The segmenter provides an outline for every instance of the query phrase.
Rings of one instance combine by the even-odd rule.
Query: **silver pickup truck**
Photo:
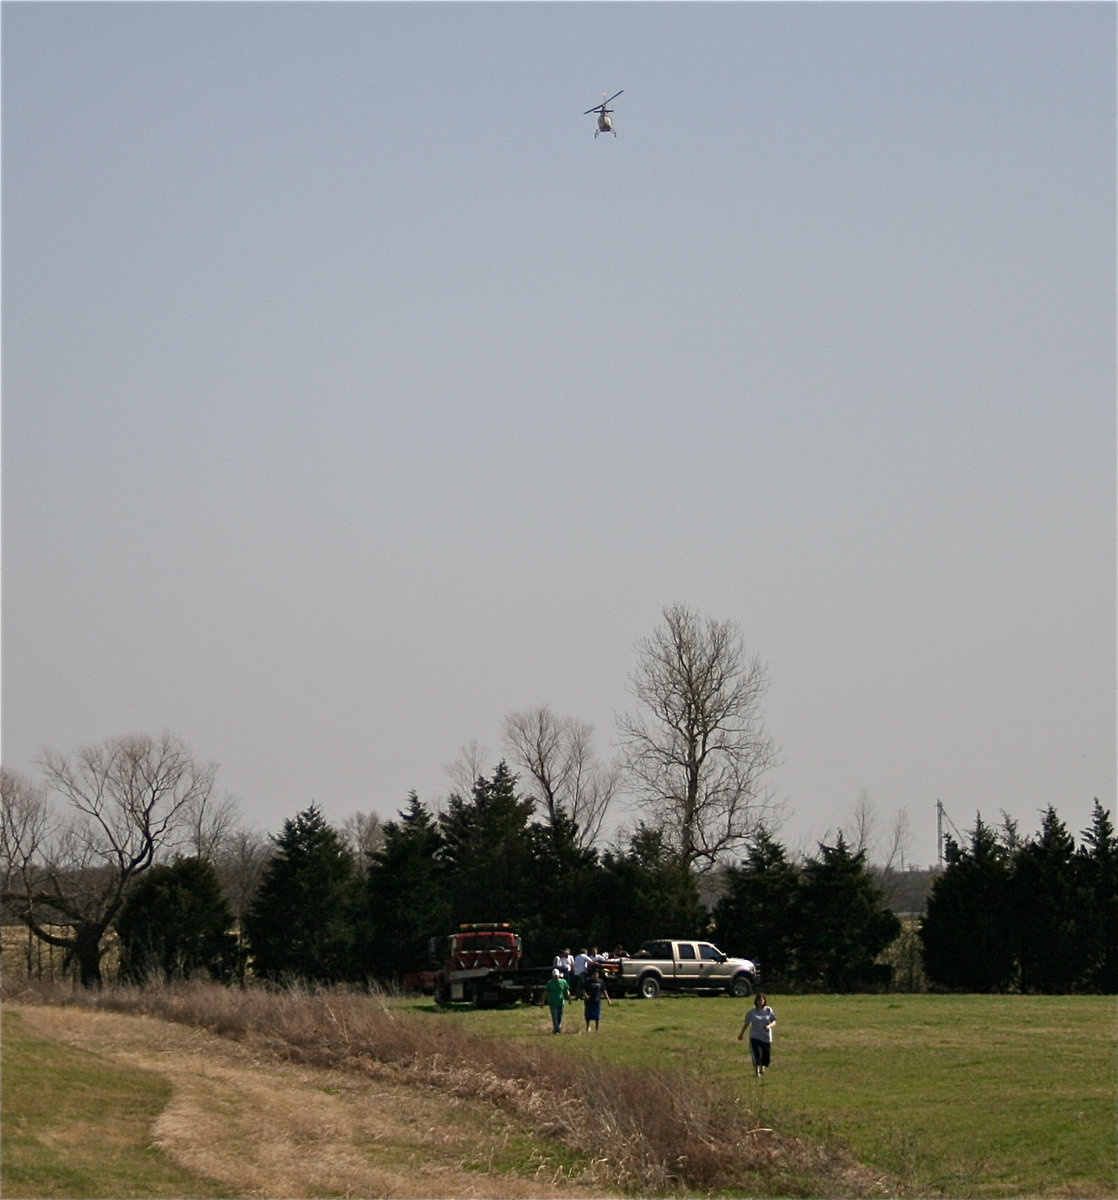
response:
[[[729,957],[711,943],[703,941],[658,940],[645,942],[636,955],[609,959],[604,965],[604,980],[611,996],[634,992],[640,998],[653,999],[663,991],[702,990],[726,992],[741,999],[753,993],[758,975],[757,965],[753,960]]]

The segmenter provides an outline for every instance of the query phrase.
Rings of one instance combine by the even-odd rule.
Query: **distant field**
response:
[[[1113,997],[895,996],[770,996],[779,1020],[772,1067],[761,1085],[752,1077],[746,1046],[735,1039],[747,1004],[724,997],[663,997],[657,1001],[623,1000],[604,1010],[600,1035],[552,1038],[566,1053],[600,1055],[614,1062],[672,1064],[701,1078],[709,1073],[736,1080],[743,1099],[762,1110],[766,1122],[790,1132],[838,1136],[862,1159],[903,1179],[919,1194],[985,1197],[1033,1196],[1110,1197],[1118,1196],[1118,1003]],[[429,1004],[412,1005],[435,1020],[461,1022],[497,1037],[545,1037],[541,1009],[439,1013]],[[582,1027],[577,1003],[565,1018],[572,1032]]]

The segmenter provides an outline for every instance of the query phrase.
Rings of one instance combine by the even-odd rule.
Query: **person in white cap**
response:
[[[553,1027],[552,1034],[560,1034],[564,1007],[570,993],[569,985],[558,968],[553,968],[552,974],[545,987],[545,998],[544,1002],[550,1009]]]

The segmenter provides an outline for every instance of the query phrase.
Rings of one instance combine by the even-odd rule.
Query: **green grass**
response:
[[[0,1189],[5,1197],[81,1197],[93,1200],[104,1197],[221,1197],[229,1193],[177,1166],[150,1143],[152,1126],[170,1096],[170,1084],[157,1074],[115,1065],[95,1054],[27,1036],[16,1013],[3,1012],[2,1147],[0,1151]]]
[[[1112,1197],[1118,1194],[1118,1056],[1118,1005],[1113,997],[899,996],[770,996],[779,1020],[772,1067],[760,1085],[748,1066],[748,1048],[735,1040],[747,1004],[724,997],[665,997],[652,1002],[625,999],[604,1010],[600,1037],[567,1036],[551,1040],[566,1053],[603,1055],[608,1061],[672,1065],[697,1075],[733,1079],[743,1099],[759,1110],[765,1122],[786,1132],[841,1140],[863,1161],[902,1179],[918,1194],[985,1197],[1031,1196]],[[459,1022],[500,1037],[540,1037],[541,1010],[525,1009],[435,1014],[428,1005],[434,1019]],[[581,1005],[573,1005],[564,1024],[580,1031]]]

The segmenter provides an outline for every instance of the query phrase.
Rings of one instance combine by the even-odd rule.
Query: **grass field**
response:
[[[171,1015],[179,1028],[201,1025],[250,1041],[245,1051],[266,1072],[264,1088],[284,1094],[286,1060],[357,1072],[383,1093],[385,1078],[423,1086],[424,1093],[447,1107],[463,1096],[502,1096],[505,1114],[541,1112],[512,1098],[542,1103],[546,1127],[574,1152],[568,1176],[607,1186],[625,1145],[667,1148],[669,1175],[652,1163],[640,1196],[660,1194],[1108,1198],[1118,1195],[1116,1072],[1118,1010],[1114,998],[932,996],[770,997],[779,1019],[772,1068],[761,1083],[754,1079],[745,1044],[735,1040],[747,1004],[724,997],[626,1000],[604,1010],[601,1035],[581,1035],[581,1005],[571,1006],[564,1037],[551,1037],[545,1009],[438,1011],[429,1001],[322,994],[300,996],[210,989],[194,994],[121,993],[81,997],[95,1009]],[[19,1029],[4,1041],[4,1177],[8,1195],[176,1195],[173,1168],[148,1148],[143,1129],[167,1098],[159,1073],[110,1071],[105,1061],[48,1043],[28,1045],[30,1069],[20,1066]],[[700,1149],[686,1123],[695,1118],[697,1136],[727,1150],[706,1175],[715,1186],[669,1186],[671,1155]],[[39,1146],[38,1171],[65,1157],[68,1172],[36,1192],[12,1187],[32,1127]],[[504,1164],[491,1159],[487,1179],[505,1195],[528,1195],[529,1179],[516,1185]],[[230,1194],[325,1195],[352,1191],[267,1191],[257,1176],[245,1175]],[[717,1107],[704,1117],[702,1101],[727,1089],[743,1123]],[[103,1139],[126,1150],[124,1174],[111,1154],[92,1144]],[[168,1025],[158,1020],[132,1036],[157,1042]],[[356,1177],[382,1165],[384,1141],[377,1135],[377,1148]],[[758,1152],[749,1148],[761,1125],[775,1132]],[[177,1195],[215,1195],[196,1181]],[[308,1133],[320,1159],[337,1152]],[[633,1124],[623,1144],[612,1114]],[[114,1117],[104,1137],[89,1134],[109,1113]],[[852,1169],[842,1146],[873,1170]],[[318,1119],[321,1100],[295,1108]],[[680,1107],[671,1102],[673,1090],[697,1101]],[[588,1106],[601,1109],[605,1124],[590,1122]],[[606,1090],[618,1092],[618,1105],[603,1104]],[[373,1058],[384,1061],[388,1075],[371,1069]]]
[[[778,1018],[772,1068],[759,1084],[753,1077],[746,1044],[735,1040],[747,1003],[723,997],[665,997],[651,1002],[627,999],[604,1010],[600,1035],[551,1038],[565,1053],[600,1055],[615,1062],[675,1064],[684,1072],[735,1079],[741,1095],[774,1126],[788,1132],[840,1138],[864,1161],[902,1179],[919,1194],[985,1197],[1034,1196],[1118,1197],[1118,1002],[1112,997],[1056,997],[896,995],[892,996],[770,996]],[[545,1026],[540,1010],[437,1012],[421,1004],[432,1020],[460,1022],[499,1037],[536,1037]],[[565,1020],[572,1032],[581,1028],[581,1006],[575,1004]]]
[[[427,1200],[431,1197],[487,1197],[491,1200],[546,1200],[602,1197],[601,1190],[571,1183],[561,1146],[543,1146],[490,1104],[404,1083],[394,1084],[366,1069],[338,1070],[284,1060],[238,1040],[209,1033],[188,1024],[99,1009],[4,1004],[4,1152],[0,1167],[0,1195],[13,1198],[168,1197],[196,1200],[214,1196],[293,1198],[356,1196]]]
[[[19,1015],[3,1011],[2,1143],[4,1194],[8,1196],[108,1198],[143,1197],[217,1197],[230,1195],[213,1182],[181,1169],[151,1144],[151,1128],[170,1096],[170,1084],[160,1075],[115,1064],[95,1054],[25,1035]]]

